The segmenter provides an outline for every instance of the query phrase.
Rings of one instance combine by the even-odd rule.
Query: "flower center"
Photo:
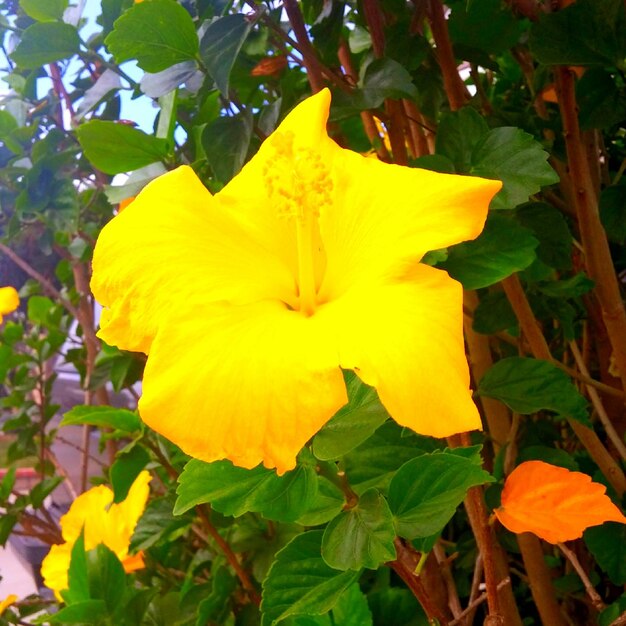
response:
[[[331,202],[332,182],[328,171],[318,154],[309,148],[294,148],[295,135],[291,130],[279,133],[274,133],[268,141],[275,154],[271,165],[266,166],[264,173],[268,194],[275,206],[279,216],[293,221],[295,225],[298,270],[297,275],[299,310],[306,315],[312,315],[316,308],[318,291],[325,268],[325,256],[320,235],[319,222],[320,209]]]

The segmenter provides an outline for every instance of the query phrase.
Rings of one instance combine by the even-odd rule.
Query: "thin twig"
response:
[[[574,552],[561,543],[556,544],[572,565],[583,582],[586,592],[593,605],[599,612],[606,608],[604,603],[592,584]]]
[[[470,603],[466,609],[465,609],[449,623],[449,626],[456,626],[463,623],[464,618],[468,616],[482,603],[488,598],[487,594],[488,593],[484,592]],[[508,577],[498,583],[497,587],[498,591],[511,583],[511,579]]]

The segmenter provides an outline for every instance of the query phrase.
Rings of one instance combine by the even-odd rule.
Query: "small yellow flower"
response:
[[[4,600],[0,601],[0,615],[2,615],[7,608],[13,604],[18,600],[18,596],[17,596],[13,594],[9,594]]]
[[[94,252],[92,290],[105,308],[99,336],[113,346],[149,354],[139,410],[144,421],[193,456],[206,461],[226,458],[247,469],[261,463],[282,472],[294,467],[297,452],[347,400],[341,369],[350,369],[375,389],[391,416],[400,424],[426,435],[440,437],[481,427],[479,415],[470,394],[462,330],[462,287],[445,273],[418,262],[426,252],[476,237],[482,230],[490,201],[501,187],[501,182],[389,165],[341,148],[325,133],[331,97],[326,89],[298,105],[261,147],[257,154],[226,187],[213,197],[189,167],[181,167],[154,180],[101,233]]]
[[[117,555],[127,573],[143,568],[142,554],[128,555],[130,541],[137,523],[145,508],[149,493],[150,473],[143,470],[133,483],[125,500],[117,504],[112,504],[114,495],[108,487],[101,485],[93,488],[80,495],[72,504],[69,511],[60,520],[62,534],[65,544],[53,545],[42,563],[41,572],[45,585],[53,590],[58,600],[63,601],[60,592],[68,588],[68,570],[70,565],[72,548],[83,531],[85,550],[90,551],[102,543]]]
[[[19,297],[17,292],[13,287],[10,286],[6,287],[0,287],[0,325],[3,320],[3,316],[13,312],[19,307]]]

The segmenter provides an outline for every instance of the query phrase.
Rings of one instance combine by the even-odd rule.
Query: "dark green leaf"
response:
[[[477,289],[491,285],[516,272],[527,268],[535,259],[535,249],[538,243],[529,230],[521,226],[504,214],[492,212],[488,217],[484,230],[477,239],[459,244],[450,248],[447,260],[437,266],[446,270],[452,277],[461,282],[466,289]]]
[[[202,143],[210,165],[218,179],[224,183],[228,182],[233,176],[239,172],[245,161],[249,146],[253,128],[252,119],[247,113],[230,117],[220,117],[206,127],[202,134]]]
[[[140,430],[141,426],[141,422],[139,416],[135,413],[126,409],[104,406],[76,406],[66,413],[61,421],[60,426],[83,424],[87,424],[102,427],[106,427],[131,433]]]
[[[210,23],[203,36],[200,45],[200,55],[209,73],[224,97],[229,98],[229,77],[236,59],[252,27],[252,22],[242,14],[223,16]]]
[[[626,55],[626,21],[623,0],[579,0],[566,8],[555,12],[547,13],[539,12],[539,21],[533,24],[530,34],[530,43],[531,51],[539,62],[550,65],[587,65],[622,64]]]
[[[560,179],[547,161],[549,155],[532,136],[518,128],[510,127],[500,127],[489,131],[476,145],[472,154],[471,174],[491,179],[497,179],[503,181],[503,188],[493,199],[490,206],[493,209],[511,209],[528,200],[529,196],[540,191],[541,187],[557,183]]]
[[[549,297],[558,298],[577,298],[589,292],[594,286],[594,281],[590,280],[583,272],[581,272],[567,279],[539,283],[537,286],[538,290]]]
[[[394,560],[396,556],[394,541],[396,534],[392,515],[384,497],[376,489],[369,489],[361,495],[356,506],[342,512],[329,523],[325,530],[322,542],[322,556],[328,565],[339,570],[359,570],[363,568],[375,569],[384,562]]]
[[[565,451],[557,448],[552,448],[541,445],[530,445],[522,448],[518,456],[518,464],[525,461],[535,460],[539,460],[574,471],[580,471],[578,464],[572,456]]]
[[[282,521],[294,521],[304,514],[313,502],[317,491],[317,475],[313,466],[307,462],[302,462],[293,470],[279,476],[273,471],[260,466],[250,470],[234,466],[230,461],[219,461],[207,463],[192,459],[185,467],[179,478],[178,495],[174,513],[178,515],[201,503],[210,503],[213,508],[221,513],[237,517],[248,511],[258,512],[271,519]]]
[[[436,154],[445,156],[454,163],[456,173],[465,174],[471,170],[473,150],[480,140],[489,132],[489,128],[483,117],[471,107],[467,106],[457,111],[448,113],[443,116],[437,131],[436,144]]]
[[[41,21],[60,20],[63,16],[64,12],[68,5],[68,0],[20,0],[19,4],[26,14],[36,20]]]
[[[345,503],[345,498],[343,492],[329,480],[320,475],[318,482],[318,489],[316,495],[312,500],[307,511],[295,521],[303,526],[316,526],[327,522],[335,517],[341,510]],[[326,464],[331,466],[331,471],[336,470],[336,464]]]
[[[479,395],[495,398],[507,404],[513,411],[524,414],[531,414],[543,409],[551,410],[565,417],[571,417],[586,422],[588,421],[586,400],[581,396],[565,372],[546,361],[521,357],[510,357],[499,361],[489,369],[480,381],[478,388]]]
[[[616,185],[607,187],[601,192],[600,201],[600,216],[608,237],[612,241],[616,243],[624,243],[626,240],[626,185]]]
[[[113,31],[106,37],[105,43],[118,63],[136,58],[138,66],[145,71],[154,73],[162,71],[175,64],[196,58],[199,46],[194,24],[189,14],[179,3],[168,0],[153,0],[136,4],[122,15],[115,23]]]
[[[90,594],[91,598],[103,600],[108,610],[112,614],[120,604],[126,588],[126,576],[122,564],[118,558],[108,547],[101,543],[94,549],[87,552],[87,566]]]
[[[617,601],[608,606],[600,613],[598,622],[600,626],[610,626],[620,617],[626,613],[626,594],[622,594]]]
[[[579,119],[582,129],[587,130],[597,128],[608,128],[626,119],[626,91],[622,86],[621,90],[616,83],[616,78],[604,69],[598,68],[589,68],[579,80],[576,87],[577,101],[579,109]]]
[[[566,221],[561,213],[553,207],[545,203],[530,202],[517,207],[514,214],[516,220],[523,226],[531,231],[539,243],[536,249],[537,257],[550,267],[560,270],[569,270],[572,265],[572,251],[573,239]]]
[[[261,608],[263,615],[262,626],[272,626],[291,616],[302,615],[321,615],[333,608],[345,590],[359,578],[359,572],[349,571],[341,572],[328,566],[321,557],[322,531],[311,531],[297,536],[276,555],[276,559],[263,584],[263,597]]]
[[[419,457],[408,462],[399,469],[392,480],[389,489],[389,506],[395,518],[398,534],[408,539],[430,536],[442,530],[452,517],[470,487],[493,481],[492,477],[473,460],[456,454],[446,453],[434,453]]]
[[[607,573],[612,583],[616,585],[626,585],[626,525],[615,522],[607,522],[599,526],[593,527],[586,530],[584,534],[584,541],[602,569]]]
[[[65,479],[63,476],[55,476],[53,477],[45,478],[31,489],[30,494],[30,500],[34,508],[39,508],[43,505],[44,501]]]
[[[87,600],[78,602],[60,609],[57,613],[43,617],[41,622],[37,623],[54,624],[97,624],[99,620],[106,616],[107,610],[104,600],[95,599],[93,600]]]
[[[110,472],[110,478],[114,493],[114,503],[122,502],[126,497],[130,488],[134,481],[150,460],[150,456],[146,450],[140,445],[136,444],[130,450],[120,454],[111,467]]]
[[[125,124],[99,120],[92,120],[80,126],[77,130],[77,136],[87,158],[95,167],[108,174],[115,174],[137,169],[163,159],[169,154],[169,143],[164,139],[157,138]]]
[[[236,580],[226,567],[220,566],[211,574],[211,593],[206,596],[199,604],[197,613],[196,626],[204,626],[210,623],[223,623],[224,614],[230,607],[229,599],[237,588],[237,584]]]
[[[517,327],[518,321],[506,295],[501,291],[495,291],[481,296],[479,304],[474,311],[473,328],[476,332],[489,335],[504,330],[512,329]]]
[[[73,56],[79,51],[80,41],[77,29],[68,24],[60,22],[42,22],[31,25],[23,32],[21,40],[11,57],[20,68],[29,69],[36,69],[43,65]]]
[[[386,489],[393,475],[401,465],[410,459],[430,451],[434,448],[432,440],[414,435],[403,436],[401,427],[389,420],[379,428],[368,440],[346,455],[344,461],[349,483],[353,489],[359,493],[364,492],[371,487],[375,487],[382,491]]]
[[[183,528],[191,524],[191,519],[187,516],[174,516],[172,512],[174,507],[174,496],[167,496],[150,500],[138,523],[131,540],[130,549],[132,553],[141,550],[145,550],[162,540],[166,541],[169,536],[179,532]]]
[[[416,98],[417,89],[412,81],[410,73],[398,62],[388,58],[381,58],[373,61],[368,65],[365,71],[362,88],[367,95],[367,100],[371,105],[375,102],[379,104],[386,98]]]
[[[350,403],[340,409],[330,421],[318,432],[313,441],[313,452],[318,459],[325,460],[336,459],[358,446],[372,434],[388,417],[388,413],[381,404],[375,389],[365,384],[352,372],[345,372],[346,386]]]

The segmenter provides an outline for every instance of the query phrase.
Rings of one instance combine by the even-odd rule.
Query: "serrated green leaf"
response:
[[[21,41],[10,56],[19,67],[25,69],[38,69],[40,66],[73,56],[80,50],[80,39],[76,28],[68,24],[60,22],[41,22],[30,25],[22,34]]]
[[[130,551],[134,552],[147,549],[161,540],[166,540],[170,535],[174,535],[183,528],[191,524],[191,520],[189,516],[175,517],[172,512],[174,507],[175,497],[169,496],[150,500],[143,514],[140,518],[131,540]]]
[[[595,283],[582,272],[574,276],[561,280],[539,283],[536,288],[542,293],[550,297],[557,298],[577,298],[587,293],[593,289]]]
[[[520,226],[507,215],[492,211],[489,215],[483,231],[477,239],[459,244],[450,248],[447,260],[437,266],[444,269],[467,289],[477,289],[486,287],[530,266],[536,257],[535,252],[538,242],[528,229]]]
[[[363,568],[375,569],[384,562],[394,560],[396,556],[394,541],[396,535],[393,517],[384,497],[376,489],[369,489],[361,495],[356,506],[340,513],[326,527],[322,542],[322,557],[328,565],[339,570],[359,570]]]
[[[411,74],[397,61],[387,58],[381,58],[373,61],[368,65],[363,76],[362,87],[366,95],[367,102],[371,105],[375,102],[379,104],[386,98],[416,98],[417,90],[412,81]]]
[[[329,480],[319,475],[317,493],[311,502],[306,512],[295,521],[302,526],[317,526],[327,522],[334,518],[341,510],[345,503],[345,498],[343,492]]]
[[[279,477],[276,472],[260,466],[250,470],[234,466],[230,461],[219,461],[208,463],[192,459],[185,467],[179,478],[178,497],[174,511],[176,515],[180,514],[201,503],[210,503],[215,510],[226,515],[238,516],[251,511],[260,513],[269,519],[288,522],[294,521],[304,514],[314,500],[317,492],[317,475],[313,466],[308,463],[301,463],[294,469]]]
[[[531,414],[543,409],[551,410],[565,417],[571,417],[584,422],[588,422],[587,409],[587,402],[579,393],[565,372],[546,361],[522,357],[511,357],[501,360],[491,367],[479,382],[477,394],[497,399],[503,402],[514,411],[523,414]]]
[[[310,531],[297,536],[284,548],[277,553],[276,558],[263,584],[263,597],[261,608],[263,614],[262,626],[273,626],[291,616],[302,615],[322,615],[334,607],[344,591],[358,579],[360,572],[349,571],[341,572],[328,566],[321,557],[322,531]]]
[[[562,214],[554,207],[545,203],[535,202],[530,202],[517,207],[514,214],[515,219],[523,226],[532,231],[533,235],[539,242],[536,251],[537,257],[544,263],[553,268],[560,270],[569,270],[572,266],[572,254],[573,238],[566,221]]]
[[[61,609],[56,613],[38,618],[35,623],[42,624],[95,624],[108,613],[104,600],[96,599],[94,600],[84,600],[65,607]]]
[[[615,522],[606,522],[600,526],[589,528],[584,533],[584,541],[602,569],[607,573],[612,583],[616,585],[626,585],[626,525]]]
[[[217,178],[224,183],[228,182],[233,176],[239,172],[245,162],[252,134],[253,125],[251,116],[247,113],[230,117],[220,117],[212,123],[207,125],[202,134],[202,143],[210,165]]]
[[[342,594],[332,611],[333,619],[333,624],[344,626],[372,626],[373,622],[372,614],[368,604],[367,598],[361,589],[358,583],[354,583],[347,589]]]
[[[532,53],[539,62],[550,65],[604,65],[622,64],[626,55],[626,20],[623,1],[619,0],[580,0],[559,11],[548,13],[539,12],[539,19],[531,28],[529,41]]]
[[[20,0],[20,6],[26,14],[34,19],[39,21],[60,20],[63,16],[64,12],[68,5],[68,0]]]
[[[344,461],[346,474],[350,485],[358,493],[362,493],[373,486],[382,491],[386,490],[394,473],[408,460],[431,451],[435,448],[434,441],[414,435],[403,437],[401,428],[392,421],[388,421],[379,428],[369,439],[345,456]]]
[[[130,450],[121,453],[110,468],[110,477],[114,495],[114,503],[122,502],[128,494],[130,488],[134,481],[150,460],[150,456],[146,450],[140,445],[134,445]]]
[[[76,132],[78,138],[87,158],[95,167],[108,174],[116,174],[134,170],[164,159],[168,155],[170,148],[167,140],[152,136],[125,124],[99,120],[93,120],[79,126]]]
[[[446,453],[433,453],[416,458],[403,465],[394,476],[389,487],[389,505],[395,519],[398,534],[408,539],[430,536],[441,531],[453,516],[458,506],[464,499],[467,491],[470,487],[494,481],[492,477],[471,459],[456,454]]]
[[[460,174],[469,173],[472,165],[472,156],[474,148],[478,143],[489,131],[489,127],[482,116],[471,107],[467,106],[459,110],[445,114],[442,118],[437,130],[436,145],[436,154],[447,157],[454,165],[455,171]]]
[[[356,447],[369,437],[388,417],[388,413],[381,404],[375,389],[365,384],[352,372],[344,372],[349,400],[348,404],[341,408],[330,421],[326,423],[313,440],[313,452],[318,459],[323,460],[337,459]]]
[[[544,186],[557,183],[560,179],[547,161],[549,155],[532,136],[518,128],[510,127],[500,127],[489,131],[475,146],[472,155],[471,174],[491,179],[497,179],[503,181],[503,187],[491,202],[490,209],[512,209],[518,205],[528,201],[529,196],[539,191]]]
[[[181,4],[169,0],[152,0],[148,2],[137,3],[116,20],[112,32],[105,38],[105,43],[118,63],[135,58],[139,67],[147,72],[156,73],[178,63],[196,58],[199,48],[199,44],[192,18]]]
[[[126,409],[104,406],[75,406],[63,416],[60,426],[83,424],[87,424],[100,427],[106,427],[130,433],[140,430],[141,426],[141,420],[137,414]]]
[[[200,55],[209,73],[215,82],[217,87],[225,98],[229,98],[229,77],[236,59],[251,29],[253,22],[242,14],[222,16],[210,23],[200,42]]]

